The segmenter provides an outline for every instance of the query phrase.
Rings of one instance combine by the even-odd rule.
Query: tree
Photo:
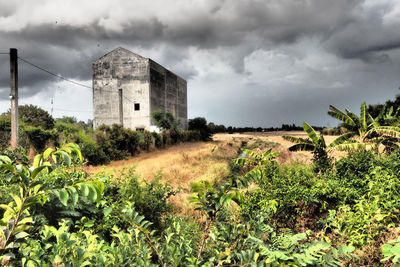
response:
[[[54,119],[48,112],[41,108],[30,104],[31,105],[23,105],[18,107],[18,111],[19,117],[22,121],[28,125],[36,127],[41,127],[46,130],[54,128]],[[4,115],[8,118],[10,118],[10,110],[3,114]]]
[[[193,119],[190,119],[189,122],[189,130],[193,130],[198,131],[200,132],[201,138],[203,141],[207,141],[211,140],[211,137],[212,133],[209,127],[208,127],[206,119],[202,117],[197,117]]]
[[[56,120],[57,122],[61,122],[66,123],[73,124],[78,122],[76,117],[72,116],[64,116],[61,118],[57,118]]]
[[[152,118],[157,127],[158,127],[163,130],[173,130],[177,131],[179,127],[180,123],[180,121],[174,117],[172,113],[168,112],[164,112],[160,110],[157,110],[152,112]]]

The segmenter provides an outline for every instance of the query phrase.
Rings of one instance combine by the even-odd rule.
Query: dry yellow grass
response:
[[[85,168],[85,171],[93,175],[100,171],[111,172],[117,180],[118,174],[123,168],[128,168],[135,167],[136,172],[144,181],[152,181],[157,174],[162,174],[161,182],[168,182],[174,190],[181,190],[178,194],[170,198],[176,208],[185,213],[192,209],[188,200],[190,193],[191,184],[198,180],[206,180],[211,182],[217,179],[223,178],[229,175],[229,161],[236,157],[238,149],[240,145],[240,141],[226,142],[215,141],[211,142],[201,142],[181,144],[164,149],[138,155],[127,160],[116,161],[106,166],[89,166]],[[200,215],[196,213],[187,215],[198,217]]]

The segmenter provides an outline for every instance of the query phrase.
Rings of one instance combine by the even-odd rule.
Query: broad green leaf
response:
[[[8,156],[0,155],[0,161],[1,161],[7,164],[11,164],[12,162],[10,158]]]
[[[94,202],[97,201],[97,193],[96,189],[92,186],[91,185],[87,185],[89,189],[89,192],[88,197],[90,200]]]
[[[31,217],[26,217],[22,219],[21,219],[18,224],[23,224],[32,223],[33,222],[33,218]]]
[[[52,148],[47,148],[43,153],[43,158],[44,160],[48,160],[49,158],[49,157],[53,151],[56,151]]]
[[[11,206],[4,204],[0,204],[0,208],[7,211],[12,214],[16,214],[16,212]]]
[[[37,167],[32,171],[31,178],[34,179],[35,179],[38,174],[39,174],[43,169],[48,168],[50,167],[46,165],[42,165],[38,167]]]
[[[327,113],[331,116],[351,126],[356,126],[356,124],[351,117],[344,113],[342,111],[331,105],[329,107],[330,111]]]
[[[289,151],[314,151],[316,147],[314,146],[316,145],[306,143],[302,143],[300,144],[296,144],[290,147],[289,146]]]
[[[341,144],[352,138],[352,137],[356,136],[356,133],[354,132],[350,132],[346,133],[338,137],[330,143],[328,147],[333,147]]]
[[[34,157],[33,166],[34,167],[36,168],[39,167],[40,164],[42,159],[42,155],[40,154],[39,154]]]
[[[334,148],[340,151],[344,151],[361,150],[368,150],[372,148],[373,147],[371,144],[361,143],[346,143],[335,146]]]
[[[79,199],[79,195],[75,187],[70,187],[68,188],[71,193],[70,192],[70,196],[72,200],[72,205],[75,206],[77,205]]]
[[[380,134],[386,135],[394,137],[400,137],[400,129],[399,127],[391,126],[379,126],[381,127],[377,127],[371,130],[372,132],[372,130],[377,133]]]
[[[59,192],[59,196],[58,196],[61,203],[65,206],[67,206],[69,195],[67,191],[65,190],[67,189],[61,189]]]
[[[255,162],[251,160],[250,160],[247,158],[236,158],[238,159],[234,159],[232,160],[233,164],[241,166],[243,166],[251,162]]]
[[[69,155],[64,151],[59,151],[56,153],[59,153],[62,157],[65,164],[69,167],[71,164],[71,159]],[[60,164],[58,161],[57,164]]]
[[[81,184],[80,187],[80,189],[83,194],[83,195],[87,197],[89,194],[89,189],[87,185],[85,184]]]
[[[15,203],[16,203],[16,205],[18,208],[19,209],[23,208],[22,207],[22,199],[18,196],[14,194],[10,194],[12,198],[13,198]]]
[[[103,211],[104,217],[107,217],[112,211],[113,210],[112,207],[106,207]]]
[[[311,141],[308,139],[301,138],[297,137],[289,136],[282,136],[282,138],[288,141],[296,143],[310,143],[311,145]]]
[[[316,132],[315,131],[310,125],[305,122],[303,124],[303,128],[308,135],[312,141],[312,143],[317,144],[317,143],[319,139]]]
[[[367,115],[366,104],[364,101],[361,105],[360,110],[360,119],[361,125],[365,132],[367,129]]]
[[[29,234],[23,231],[15,235],[15,239],[22,239],[28,236],[29,236]]]

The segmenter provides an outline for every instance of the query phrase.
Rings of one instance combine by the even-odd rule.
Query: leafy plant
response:
[[[333,142],[334,148],[340,150],[363,149],[373,149],[378,150],[378,145],[381,143],[390,147],[391,143],[387,141],[390,136],[400,136],[400,130],[398,127],[389,125],[383,125],[379,124],[380,120],[378,119],[374,119],[367,111],[365,102],[362,102],[360,109],[360,116],[358,116],[346,109],[346,113],[331,105],[328,114],[333,117],[343,122],[343,126],[348,131],[337,139],[341,141],[340,143]]]
[[[70,166],[73,161],[82,162],[81,152],[75,144],[68,144],[57,150],[50,148],[43,153],[36,156],[31,167],[14,162],[8,156],[0,156],[0,173],[3,179],[8,183],[18,185],[18,194],[10,194],[13,200],[7,204],[0,204],[0,208],[5,211],[1,220],[2,227],[0,229],[0,247],[1,259],[7,261],[11,259],[13,255],[12,251],[20,246],[20,242],[24,241],[24,238],[28,236],[33,223],[33,219],[30,213],[30,208],[37,203],[42,205],[48,200],[48,195],[52,194],[56,195],[62,204],[67,206],[69,199],[74,203],[78,200],[79,195],[83,195],[95,201],[100,199],[104,186],[101,182],[97,181],[86,183],[79,183],[63,188],[50,188],[45,184],[41,183],[41,176],[45,175],[50,173],[62,165]]]
[[[332,165],[332,160],[329,158],[327,150],[334,145],[337,145],[343,142],[343,138],[339,138],[334,140],[328,147],[322,134],[318,138],[318,136],[314,129],[308,124],[305,121],[303,124],[303,128],[309,137],[306,139],[297,137],[289,136],[283,136],[283,138],[289,141],[298,143],[288,148],[291,151],[312,151],[313,154],[314,170],[317,173],[321,172],[325,172],[331,169]]]

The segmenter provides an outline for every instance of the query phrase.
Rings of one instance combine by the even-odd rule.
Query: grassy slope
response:
[[[175,207],[179,210],[181,214],[197,217],[198,215],[191,206],[188,199],[190,192],[191,184],[198,180],[204,180],[213,181],[219,179],[223,179],[229,175],[229,167],[230,161],[238,155],[239,148],[245,144],[251,149],[256,148],[266,149],[271,147],[277,151],[281,151],[282,155],[278,158],[278,162],[285,163],[293,160],[309,162],[312,154],[307,152],[295,153],[290,152],[286,149],[292,144],[280,137],[287,134],[304,137],[305,132],[273,132],[269,133],[227,134],[217,134],[213,136],[214,141],[210,142],[201,142],[181,144],[164,149],[142,154],[127,160],[115,161],[106,166],[89,166],[84,169],[92,174],[102,171],[114,173],[114,177],[118,177],[118,172],[124,168],[136,167],[136,172],[146,181],[152,181],[158,174],[162,175],[161,181],[169,183],[173,189],[181,189],[178,194],[170,198]]]

